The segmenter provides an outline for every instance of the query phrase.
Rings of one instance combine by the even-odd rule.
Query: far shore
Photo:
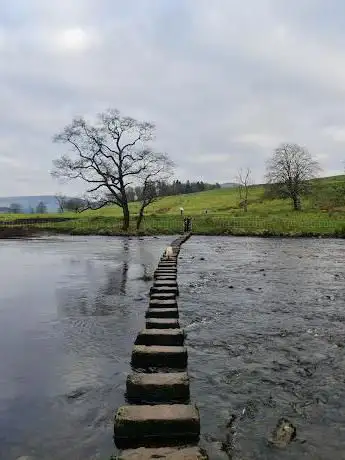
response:
[[[138,232],[134,229],[125,232],[119,229],[86,227],[88,226],[66,228],[65,226],[61,227],[57,224],[55,228],[51,226],[47,227],[43,226],[38,227],[34,226],[0,226],[0,239],[23,239],[47,235],[111,236],[134,237],[175,235],[183,232],[176,229],[158,228],[149,228]],[[251,237],[274,238],[345,238],[345,234],[336,230],[334,232],[310,231],[291,231],[285,232],[278,229],[262,229],[224,228],[222,229],[209,227],[211,228],[200,230],[192,230],[192,235],[213,236],[230,236]]]

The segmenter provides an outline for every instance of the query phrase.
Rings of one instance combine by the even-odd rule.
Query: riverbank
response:
[[[345,238],[345,220],[340,216],[327,217],[316,213],[302,213],[280,218],[274,215],[264,217],[249,214],[241,217],[230,217],[225,215],[203,216],[192,216],[192,231],[194,235],[217,236],[227,235],[240,236],[269,237],[311,237],[334,238]],[[46,218],[42,220],[38,218],[25,221],[22,217],[17,223],[14,219],[9,223],[0,225],[0,238],[23,237],[43,233],[74,235],[124,236],[176,235],[183,231],[183,217],[174,215],[158,216],[148,215],[143,221],[141,229],[137,232],[135,218],[131,220],[128,231],[123,231],[121,218],[109,216],[96,216],[92,217],[79,215],[74,218],[62,219]]]
[[[39,231],[33,228],[24,227],[18,226],[14,227],[0,227],[0,239],[24,238],[32,237],[33,236],[39,232]]]

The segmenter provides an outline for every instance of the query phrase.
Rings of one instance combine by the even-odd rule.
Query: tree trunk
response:
[[[130,219],[130,215],[128,205],[128,203],[124,203],[123,208],[123,227],[122,227],[124,231],[127,231],[129,228]]]
[[[301,206],[300,197],[297,195],[292,197],[293,203],[293,207],[295,211],[299,211],[301,210]]]
[[[136,230],[139,231],[141,224],[144,214],[144,208],[141,208],[139,214],[137,218],[136,226]]]

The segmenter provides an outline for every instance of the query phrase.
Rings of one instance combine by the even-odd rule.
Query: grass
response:
[[[142,225],[141,234],[151,235],[158,234],[175,234],[181,232],[183,225],[183,219],[180,214],[180,207],[184,207],[184,214],[193,217],[193,232],[199,234],[223,234],[273,236],[340,236],[345,237],[345,194],[344,189],[345,175],[312,180],[312,193],[302,200],[302,212],[293,212],[290,200],[284,199],[268,199],[264,197],[264,187],[260,185],[251,187],[249,197],[249,205],[247,214],[240,208],[237,189],[218,189],[192,194],[165,197],[152,204],[147,208],[145,217]],[[96,211],[86,211],[82,213],[46,214],[40,216],[36,214],[24,215],[12,215],[6,214],[0,215],[0,226],[2,220],[14,220],[19,218],[62,217],[74,218],[64,222],[52,222],[36,224],[38,229],[71,234],[88,234],[109,235],[122,234],[121,208],[110,206]],[[135,225],[135,217],[139,208],[138,203],[130,203],[130,209],[132,217],[128,234],[136,234]]]

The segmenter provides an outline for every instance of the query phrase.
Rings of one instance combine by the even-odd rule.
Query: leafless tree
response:
[[[123,229],[128,230],[130,219],[130,213],[128,203],[127,188],[137,181],[139,176],[148,171],[152,164],[153,158],[153,151],[145,144],[153,139],[155,126],[147,122],[141,122],[129,117],[122,116],[118,110],[111,109],[99,115],[94,123],[87,122],[84,118],[75,118],[70,125],[66,126],[63,131],[54,137],[54,141],[68,144],[74,153],[72,157],[64,155],[59,159],[54,161],[53,176],[71,179],[80,179],[89,184],[87,205],[83,209],[97,209],[110,204],[114,204],[122,208],[123,214]]]
[[[72,198],[66,199],[65,205],[65,209],[69,211],[72,211],[76,213],[80,212],[86,209],[88,204],[87,201],[82,198],[76,197]]]
[[[141,203],[136,225],[137,231],[139,230],[144,214],[145,208],[155,201],[159,198],[159,181],[165,181],[172,176],[174,164],[166,154],[152,153],[152,160],[149,167],[141,173],[140,178],[141,186],[137,188],[137,192],[139,192],[138,198]]]
[[[242,167],[238,172],[236,179],[238,183],[238,190],[240,201],[240,205],[244,210],[246,213],[248,210],[248,201],[249,189],[250,185],[253,185],[253,181],[251,177],[251,169],[248,167],[243,170]]]
[[[58,211],[59,213],[63,213],[65,209],[66,205],[67,197],[61,194],[56,194],[55,197],[56,201],[58,205]]]
[[[318,162],[314,160],[308,150],[297,144],[289,143],[285,143],[276,148],[272,157],[267,163],[267,170],[266,177],[269,184],[273,184],[283,195],[291,199],[293,203],[293,209],[297,211],[301,209],[301,196],[307,192],[309,187],[308,182],[312,178],[316,177],[320,169]]]
[[[9,207],[9,212],[14,214],[18,214],[22,213],[22,208],[21,204],[17,203],[11,203]]]
[[[47,213],[47,205],[42,201],[41,201],[37,204],[36,209],[36,213],[39,214],[43,214]]]

